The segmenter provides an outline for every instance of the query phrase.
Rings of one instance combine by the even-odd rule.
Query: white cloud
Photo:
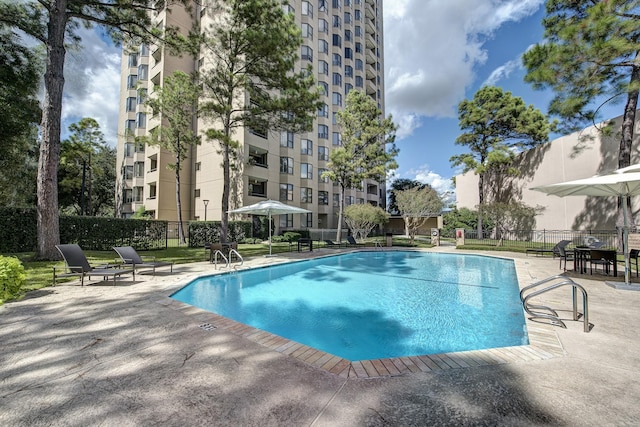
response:
[[[503,79],[508,78],[512,72],[518,69],[523,68],[521,56],[516,59],[512,60],[493,70],[487,79],[483,82],[482,86],[494,86],[498,82]]]
[[[386,109],[402,127],[397,133],[400,138],[410,135],[420,124],[420,116],[439,117],[455,117],[457,104],[464,98],[466,89],[475,81],[474,69],[486,62],[488,55],[482,44],[505,22],[516,22],[536,12],[544,0],[477,0],[473,2],[466,0],[429,1],[421,0],[385,0],[385,25]]]
[[[62,129],[63,139],[67,134],[69,125],[85,117],[90,117],[97,120],[107,142],[112,146],[116,145],[117,136],[120,80],[120,67],[121,53],[120,48],[112,45],[100,37],[97,31],[90,29],[84,29],[79,32],[82,38],[81,47],[77,50],[71,50],[67,52],[65,67],[65,81],[62,116]]]
[[[412,179],[430,185],[437,192],[442,195],[446,194],[450,196],[454,194],[454,190],[453,184],[450,178],[445,178],[430,169],[429,165],[422,165],[416,170],[409,170],[403,178]]]

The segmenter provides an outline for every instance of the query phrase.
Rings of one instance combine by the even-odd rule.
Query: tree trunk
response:
[[[482,206],[484,202],[484,190],[483,192],[484,184],[484,173],[479,173],[478,183],[479,201],[478,218],[477,229],[478,239],[483,239],[483,227],[482,210]]]
[[[80,216],[84,216],[86,211],[85,208],[85,196],[86,174],[86,162],[84,159],[82,162],[82,177],[81,184],[80,205]]]
[[[176,202],[178,221],[178,228],[179,240],[180,244],[185,244],[186,242],[183,226],[182,216],[180,190],[180,173],[181,167],[180,154],[177,154],[176,159],[175,177],[176,183]]]
[[[229,151],[230,149],[229,145],[226,141],[223,145],[223,186],[222,201],[221,208],[222,206],[221,219],[221,234],[220,236],[221,242],[228,242],[228,216],[230,192],[230,155]]]
[[[339,199],[339,209],[337,229],[336,237],[336,241],[339,243],[341,240],[342,229],[342,225],[344,210],[344,206],[345,188],[343,184],[340,184]]]
[[[625,107],[621,129],[621,137],[619,149],[618,167],[623,168],[631,165],[631,157],[632,145],[634,134],[634,126],[636,115],[636,111],[638,104],[639,91],[636,89],[628,93],[628,98]],[[640,81],[640,66],[633,66],[630,81],[630,85],[637,85]],[[618,210],[617,223],[619,227],[624,226],[624,214],[622,211],[622,199],[618,197]],[[633,210],[630,197],[627,201],[628,209],[626,214],[630,225],[635,224],[632,215]],[[623,236],[619,236],[621,240]]]
[[[68,17],[66,13],[67,0],[51,0],[50,4],[47,40],[46,44],[47,56],[44,84],[43,113],[41,125],[41,137],[38,166],[37,189],[37,251],[36,258],[41,259],[58,259],[59,255],[55,247],[60,241],[58,205],[58,185],[57,176],[60,152],[61,118],[62,100],[64,81],[64,66],[65,56],[64,37]]]

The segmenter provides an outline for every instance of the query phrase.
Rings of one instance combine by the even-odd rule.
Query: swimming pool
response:
[[[350,361],[431,354],[529,344],[513,260],[483,256],[403,251],[362,251],[226,274],[198,278],[170,296],[175,299],[343,358]]]

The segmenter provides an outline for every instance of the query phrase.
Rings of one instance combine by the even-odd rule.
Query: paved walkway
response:
[[[211,322],[211,314],[192,307],[172,304],[166,296],[199,274],[214,271],[211,263],[176,265],[173,275],[159,271],[155,277],[138,275],[136,283],[105,284],[97,282],[81,288],[77,282],[31,292],[24,300],[0,306],[0,426],[195,426],[329,426],[536,425],[599,426],[640,425],[640,339],[638,335],[640,292],[617,290],[605,285],[602,276],[579,276],[575,279],[589,292],[591,332],[583,333],[583,323],[569,321],[567,329],[529,323],[527,327],[537,335],[540,358],[503,349],[503,362],[482,364],[458,363],[442,369],[404,369],[389,375],[361,378],[353,367],[339,375],[253,339]],[[493,255],[514,258],[521,286],[558,273],[558,260],[503,253]],[[570,291],[565,289],[546,294],[544,300],[569,318]],[[261,257],[245,262],[245,267],[273,263],[307,255],[294,253],[271,258]],[[336,252],[327,249],[314,251],[313,256]],[[444,358],[466,360],[455,353]]]

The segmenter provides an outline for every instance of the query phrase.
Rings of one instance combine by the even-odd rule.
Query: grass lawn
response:
[[[16,256],[22,263],[27,274],[25,291],[35,290],[52,285],[53,271],[54,265],[61,273],[64,269],[64,261],[33,261],[34,253],[29,253],[2,254],[8,256]],[[195,262],[200,262],[208,260],[209,253],[202,248],[193,248],[182,246],[150,251],[137,251],[143,257],[154,257],[159,260],[166,261],[172,261],[176,264]],[[97,265],[118,262],[119,259],[114,251],[84,251],[91,265]],[[267,243],[258,243],[254,244],[238,244],[238,252],[245,258],[269,254],[269,247]],[[272,244],[272,253],[283,253],[298,249],[296,245],[285,242]],[[393,242],[394,246],[409,246],[407,239],[394,237]],[[383,243],[387,242],[384,237],[366,239],[368,243],[372,245],[377,241]],[[430,247],[430,244],[417,239],[412,247]],[[324,242],[314,242],[314,247],[324,247]],[[59,279],[58,282],[77,280],[73,277],[66,279]]]

